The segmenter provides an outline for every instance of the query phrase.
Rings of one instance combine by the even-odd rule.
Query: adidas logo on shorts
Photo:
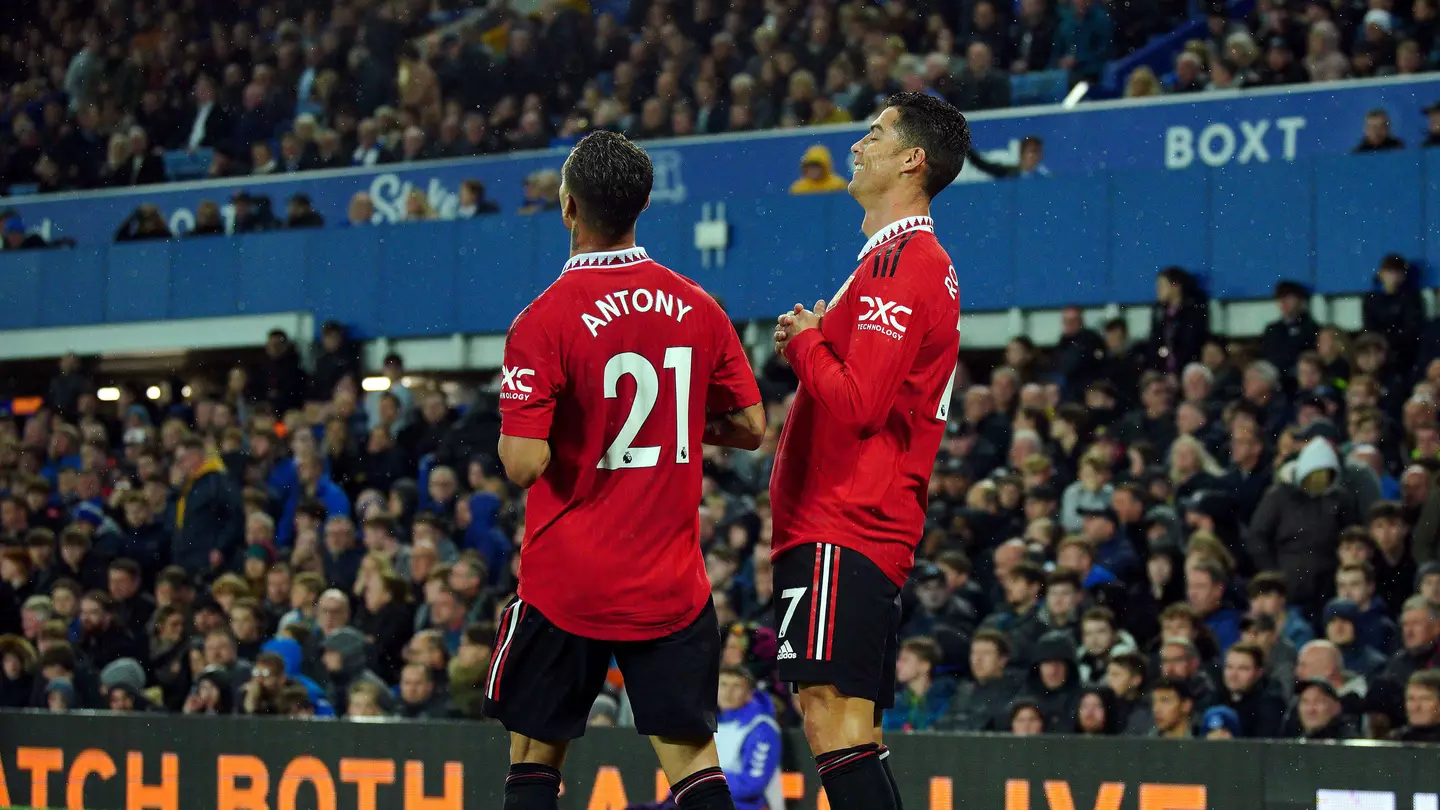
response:
[[[789,641],[787,640],[782,645],[778,651],[777,656],[777,660],[789,660],[796,659],[797,657]]]

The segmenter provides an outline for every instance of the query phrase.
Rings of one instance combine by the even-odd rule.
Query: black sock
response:
[[[903,805],[897,783],[894,776],[889,761],[890,751],[886,745],[879,745],[878,757],[880,760],[890,787],[894,804],[896,810],[903,810]]]
[[[816,759],[817,767],[831,807],[835,810],[896,810],[891,789],[879,756],[879,747],[875,742],[818,755]]]
[[[506,780],[504,810],[557,810],[561,776],[559,771],[547,765],[532,763],[517,763],[511,765]]]
[[[671,795],[680,810],[736,810],[723,771],[718,767],[711,767],[691,774],[672,786]]]

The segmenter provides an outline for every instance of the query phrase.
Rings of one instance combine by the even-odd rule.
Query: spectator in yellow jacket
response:
[[[801,162],[801,177],[792,183],[790,190],[791,195],[798,194],[828,193],[844,190],[849,185],[847,180],[835,174],[833,166],[833,159],[829,151],[825,146],[817,144],[807,148]]]

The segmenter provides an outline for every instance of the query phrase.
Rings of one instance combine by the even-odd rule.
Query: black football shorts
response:
[[[832,544],[816,543],[793,547],[774,560],[774,584],[779,646],[777,656],[779,678],[795,688],[811,685],[831,684],[844,696],[874,700],[877,710],[893,706],[900,611],[898,599],[899,589],[875,564],[859,552]]]
[[[622,673],[638,731],[645,735],[685,739],[703,739],[713,734],[717,727],[720,635],[713,603],[709,603],[689,626],[659,639],[636,642],[601,641],[572,634],[554,625],[533,606],[516,598],[506,607],[499,625],[485,687],[485,712],[510,731],[542,742],[558,742],[583,737],[593,703],[602,690],[613,657]]]

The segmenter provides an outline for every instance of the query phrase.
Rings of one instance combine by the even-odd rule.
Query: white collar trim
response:
[[[857,261],[863,260],[865,256],[884,243],[910,231],[921,230],[934,233],[934,224],[932,218],[928,216],[914,216],[902,219],[892,223],[879,230],[871,237],[857,257]]]
[[[563,267],[562,273],[567,272],[573,269],[592,267],[615,267],[635,264],[649,259],[648,254],[642,246],[636,246],[619,250],[578,254],[570,258]]]

